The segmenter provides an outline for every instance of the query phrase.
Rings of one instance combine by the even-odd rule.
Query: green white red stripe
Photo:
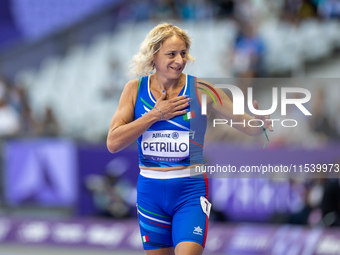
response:
[[[209,183],[208,178],[206,173],[202,174],[204,175],[204,179],[206,186],[206,198],[208,201],[209,197]],[[204,237],[203,244],[203,248],[205,248],[206,241],[208,230],[208,216],[206,216],[205,232]]]
[[[142,237],[143,244],[144,243],[149,241],[149,239],[148,235],[146,235]]]
[[[193,118],[195,117],[195,113],[196,112],[193,111],[189,112],[183,115],[183,119],[186,121],[188,121]]]
[[[171,225],[171,222],[169,222],[157,219],[153,217],[149,216],[148,216],[144,214],[138,209],[137,208],[138,213],[144,217],[152,220],[158,222],[163,223],[169,225]]]

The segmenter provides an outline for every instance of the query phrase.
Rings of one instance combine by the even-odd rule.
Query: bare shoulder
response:
[[[128,81],[125,86],[124,89],[125,90],[133,91],[134,90],[138,90],[139,80],[140,79],[135,79]]]
[[[133,121],[134,113],[134,109],[138,91],[139,80],[137,79],[133,79],[126,83],[120,98],[118,107],[115,114],[114,115],[111,122],[111,127],[116,127],[130,122]]]
[[[128,98],[132,99],[133,103],[136,100],[138,91],[139,79],[133,79],[126,83],[126,84],[122,93],[121,98],[123,98],[124,101],[128,99]]]
[[[215,98],[213,97],[218,97],[216,93],[215,86],[211,83],[205,80],[197,78],[196,83],[197,90],[197,94],[198,98],[202,98],[202,94],[208,94],[210,95],[206,98],[208,105],[209,105],[215,102]]]
[[[214,88],[214,84],[211,83],[205,80],[204,80],[197,78],[197,86],[202,86],[206,85],[204,86],[208,85],[209,88],[209,86],[213,88]]]
[[[206,97],[207,102],[209,107],[208,108],[211,106],[215,107],[216,106],[228,105],[232,102],[225,92],[219,88],[216,88],[216,86],[210,82],[205,80],[199,79],[197,79],[197,88],[198,88],[197,92],[200,99],[202,94],[206,94],[210,95]]]
[[[198,89],[198,93],[200,94],[204,93],[208,93],[208,94],[210,93],[215,94],[217,93],[215,87],[213,83],[212,85],[212,83],[205,80],[199,79],[197,79],[197,83],[196,85]]]

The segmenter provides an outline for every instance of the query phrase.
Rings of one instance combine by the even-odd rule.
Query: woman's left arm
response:
[[[233,103],[228,96],[222,89],[214,88],[214,85],[206,81],[198,79],[197,83],[198,89],[201,85],[206,91],[207,87],[202,84],[206,84],[214,89],[216,93],[221,99],[221,104],[218,99],[214,100],[209,96],[207,96],[207,109],[208,113],[213,112],[221,119],[227,120],[229,125],[231,122],[236,123],[233,127],[242,132],[248,135],[253,136],[257,136],[263,133],[263,130],[260,125],[256,126],[257,121],[250,121],[251,126],[248,125],[249,121],[255,119],[264,121],[261,123],[263,128],[267,129],[273,133],[272,124],[269,115],[256,115],[253,117],[246,113],[242,115],[233,115]],[[254,101],[253,105],[255,109],[258,109],[258,105],[257,101]],[[205,93],[201,91],[203,90],[198,90],[200,95]],[[212,90],[211,93],[213,95],[215,94]]]

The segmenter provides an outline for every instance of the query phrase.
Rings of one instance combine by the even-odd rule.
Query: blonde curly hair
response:
[[[176,35],[183,39],[186,45],[187,49],[187,62],[196,60],[189,54],[189,50],[191,45],[191,40],[186,31],[184,31],[178,27],[167,23],[162,23],[153,28],[147,35],[143,42],[141,43],[138,55],[133,56],[132,61],[130,67],[130,75],[135,77],[146,76],[150,74],[154,68],[153,65],[153,61],[154,55],[159,51],[161,47],[163,42],[168,38],[172,36]]]

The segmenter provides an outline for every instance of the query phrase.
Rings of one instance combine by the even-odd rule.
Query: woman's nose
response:
[[[179,54],[178,54],[175,59],[175,62],[179,64],[182,64],[183,62],[183,57]]]

